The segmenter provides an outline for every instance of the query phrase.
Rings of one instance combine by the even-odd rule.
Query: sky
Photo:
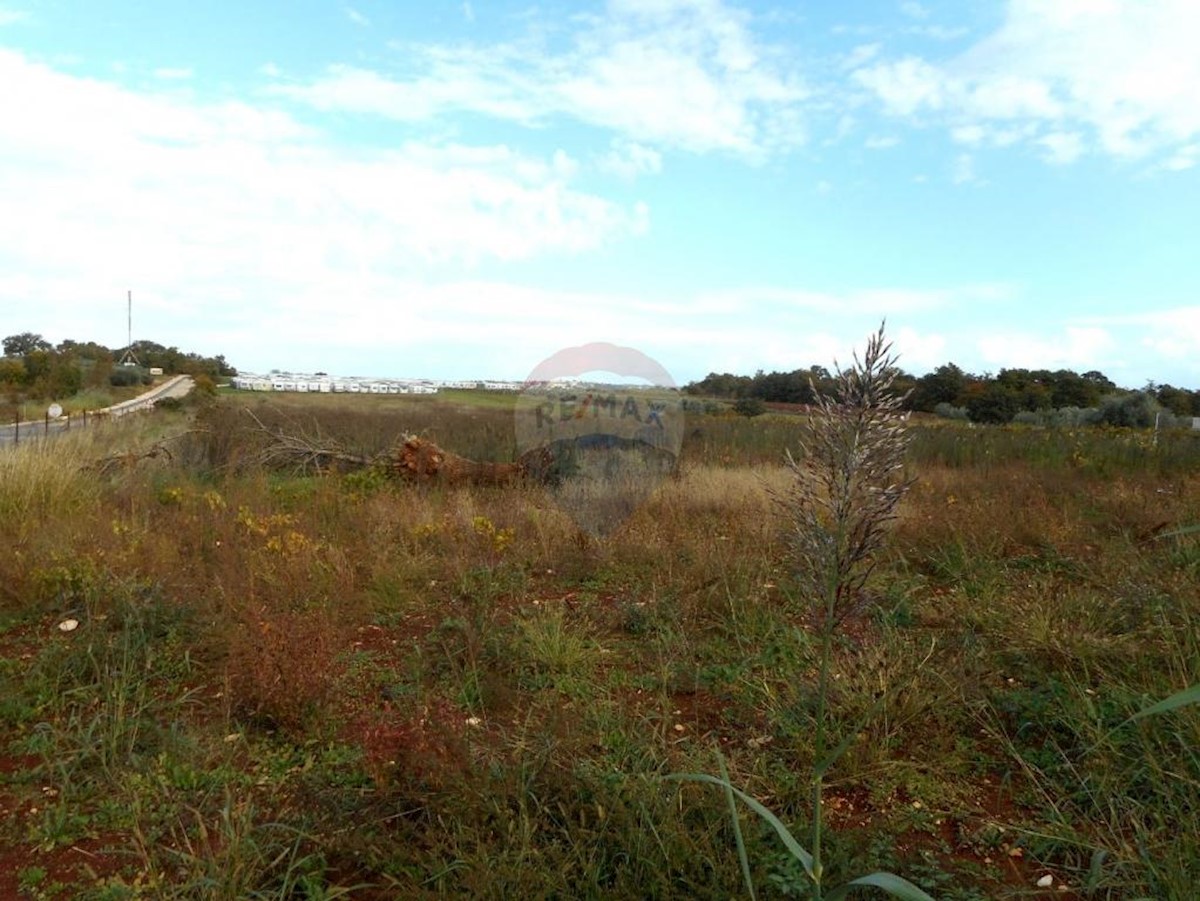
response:
[[[522,379],[554,352],[599,340],[635,348],[661,363],[680,385],[714,371],[788,370],[845,360],[885,318],[905,370],[920,374],[949,361],[979,374],[1007,367],[1097,369],[1129,388],[1151,381],[1200,388],[1200,4],[1193,0],[884,0],[877,2],[382,0],[209,0],[0,0],[0,330],[124,346],[127,291],[132,291],[134,337],[225,358],[244,371],[290,370],[401,377]]]

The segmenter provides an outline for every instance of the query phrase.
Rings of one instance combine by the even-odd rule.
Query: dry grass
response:
[[[727,897],[741,881],[721,798],[690,792],[685,802],[650,779],[665,772],[710,769],[714,744],[724,751],[734,779],[796,827],[805,827],[817,654],[798,584],[788,576],[785,524],[771,498],[790,478],[779,454],[725,460],[737,441],[685,448],[685,463],[602,542],[585,533],[544,488],[396,486],[361,476],[286,477],[227,465],[250,452],[242,433],[210,429],[176,444],[172,462],[152,461],[103,477],[80,475],[81,461],[150,445],[189,424],[154,416],[133,432],[51,455],[0,454],[0,613],[0,713],[9,809],[40,811],[0,827],[0,850],[37,865],[34,847],[106,840],[127,851],[108,871],[132,887],[131,859],[186,895],[219,858],[243,852],[247,886],[279,894],[279,868],[249,866],[267,848],[293,849],[313,887],[374,884],[357,897],[420,897],[439,891],[498,897]],[[848,620],[833,663],[833,741],[852,731],[883,689],[891,698],[831,782],[827,867],[844,875],[878,865],[904,873],[938,896],[952,876],[963,898],[1017,896],[1047,870],[1082,891],[1093,852],[1105,851],[1094,897],[1185,896],[1197,873],[1200,720],[1191,708],[1105,736],[1145,703],[1200,680],[1197,536],[1165,534],[1200,519],[1200,474],[1133,460],[1119,472],[1124,436],[1087,448],[1105,467],[1001,454],[1008,435],[979,430],[980,457],[910,461],[919,478],[870,581],[871,613]],[[476,458],[504,459],[501,411],[460,411],[438,426],[437,441]],[[319,423],[333,434],[342,422],[368,443],[418,425],[351,410]],[[794,879],[766,836],[747,834],[751,865],[760,881]],[[81,747],[123,722],[111,773],[88,768]],[[249,819],[220,848],[204,846],[197,823],[218,834],[229,792]],[[152,836],[188,835],[191,858],[172,857]],[[68,615],[81,623],[71,634],[55,628]]]

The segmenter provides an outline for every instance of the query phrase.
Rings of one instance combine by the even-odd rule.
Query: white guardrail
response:
[[[186,375],[177,375],[138,396],[105,408],[51,419],[47,416],[36,420],[22,421],[18,423],[0,423],[0,444],[18,443],[27,436],[32,440],[69,430],[72,426],[72,420],[86,428],[89,421],[111,420],[132,413],[152,409],[156,402],[166,396],[173,396],[179,393],[177,389],[185,382],[190,386],[191,378]]]
[[[182,381],[190,377],[183,375],[177,375],[158,386],[143,394],[131,399],[94,412],[116,417],[129,413],[152,408],[155,401],[167,393]]]

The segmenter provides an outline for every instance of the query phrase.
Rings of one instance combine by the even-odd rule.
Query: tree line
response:
[[[950,362],[918,377],[898,370],[894,385],[898,391],[907,393],[906,408],[984,423],[1020,421],[1071,424],[1102,422],[1118,425],[1149,425],[1159,413],[1181,418],[1200,417],[1200,391],[1152,383],[1139,390],[1121,389],[1100,371],[1092,370],[1081,374],[1071,370],[1002,369],[996,374],[973,374]],[[823,366],[814,366],[789,372],[757,372],[752,376],[715,372],[685,386],[685,394],[741,401],[741,409],[754,410],[754,403],[812,404],[816,392],[829,393],[834,387],[833,375]]]
[[[125,349],[115,350],[91,341],[83,342],[67,339],[55,345],[38,334],[26,332],[5,337],[0,344],[4,353],[0,360],[0,390],[14,402],[18,399],[45,400],[67,398],[85,389],[148,382],[150,368],[161,368],[164,374],[206,375],[212,378],[236,375],[237,371],[220,355],[209,357],[145,340],[135,342],[130,349],[139,363],[135,366],[118,365]]]

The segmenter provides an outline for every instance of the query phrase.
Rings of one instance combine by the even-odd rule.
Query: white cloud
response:
[[[498,45],[408,46],[400,47],[412,72],[397,74],[336,65],[311,82],[277,87],[279,93],[322,109],[368,113],[405,121],[424,121],[464,110],[532,125],[552,117],[568,117],[618,133],[632,141],[675,147],[695,152],[724,151],[754,158],[804,142],[798,104],[810,95],[788,58],[752,36],[747,15],[713,0],[610,0],[603,16],[579,16],[569,49],[555,53],[534,37],[519,43]]]
[[[194,74],[192,68],[174,67],[162,67],[154,70],[154,76],[161,80],[188,80],[192,78]]]
[[[897,332],[893,342],[895,350],[899,356],[901,367],[910,372],[924,372],[929,371],[946,362],[948,358],[949,340],[943,335],[934,333],[924,334],[911,327],[903,326]]]
[[[1052,132],[1037,139],[1036,143],[1045,148],[1047,152],[1046,157],[1048,161],[1057,164],[1071,164],[1084,152],[1083,136],[1074,132]]]
[[[962,38],[969,34],[969,30],[964,27],[954,27],[939,25],[914,25],[903,28],[904,33],[941,41],[950,41]]]
[[[864,143],[864,147],[868,149],[887,149],[896,146],[900,143],[900,139],[893,136],[875,136],[873,135],[868,137]]]
[[[476,19],[474,8],[470,2],[463,2],[461,7],[463,16],[466,21],[470,23],[474,23]]]
[[[983,361],[996,367],[1021,368],[1070,368],[1079,371],[1101,368],[1111,361],[1111,354],[1117,344],[1111,333],[1105,328],[1094,326],[1067,326],[1061,335],[1048,338],[1032,334],[1016,332],[994,334],[978,339],[977,348]]]
[[[1191,363],[1193,373],[1195,361],[1200,357],[1200,304],[1139,313],[1095,318],[1099,326],[1119,325],[1123,334],[1142,332],[1137,341],[1160,358]]]
[[[523,260],[549,253],[575,253],[645,231],[650,217],[645,205],[619,205],[573,186],[578,164],[562,151],[542,158],[505,147],[411,142],[385,150],[346,150],[279,111],[235,102],[205,103],[172,94],[136,92],[105,81],[75,77],[0,49],[0,84],[22,84],[22,91],[0,93],[0,271],[23,273],[22,293],[0,292],[0,303],[37,309],[43,321],[76,321],[81,299],[123,295],[132,286],[147,300],[167,298],[183,322],[194,321],[204,311],[252,305],[256,322],[265,310],[279,314],[308,293],[337,308],[356,297],[358,284],[374,288],[372,303],[404,304],[397,281],[488,260]]]
[[[1195,167],[1200,159],[1200,143],[1194,143],[1182,147],[1172,156],[1164,162],[1163,167],[1171,171],[1182,171]]]
[[[910,56],[893,63],[881,63],[856,71],[853,76],[857,82],[873,91],[882,101],[890,113],[904,117],[910,116],[927,107],[932,110],[940,110],[945,103],[948,85],[946,76],[941,70],[919,58]]]
[[[881,43],[871,43],[856,45],[841,63],[842,68],[849,70],[856,69],[864,65],[878,55],[882,47]]]
[[[1002,27],[954,58],[937,64],[912,56],[862,67],[855,72],[855,80],[878,98],[890,114],[903,117],[924,116],[944,120],[949,128],[980,127],[989,135],[1040,142],[1053,162],[1064,163],[1094,148],[1123,158],[1169,153],[1200,135],[1200,53],[1196,52],[1195,37],[1200,31],[1200,5],[1191,0],[1144,0],[1138,3],[1104,0],[1009,0]]]
[[[369,19],[355,8],[347,6],[344,11],[348,19],[354,24],[360,27],[368,27],[372,24]]]
[[[273,63],[268,62],[260,66],[258,70],[259,74],[263,75],[269,78],[279,78],[283,73],[280,67]]]
[[[929,9],[920,3],[913,0],[906,0],[900,4],[900,9],[903,14],[911,18],[923,20],[928,18],[930,14]]]
[[[974,124],[970,125],[958,126],[951,130],[951,137],[954,142],[974,147],[980,145],[984,140],[988,133],[986,129],[979,125]]]
[[[662,168],[662,155],[653,149],[634,142],[618,139],[614,139],[608,152],[598,159],[597,166],[600,171],[610,174],[631,182],[639,176],[659,174]]]

